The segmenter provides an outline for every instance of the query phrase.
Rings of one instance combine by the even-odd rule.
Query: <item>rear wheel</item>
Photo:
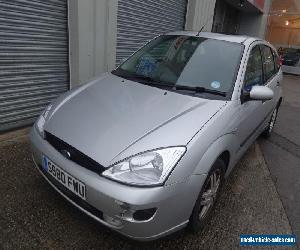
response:
[[[200,231],[207,223],[209,220],[220,191],[222,185],[224,180],[225,164],[221,159],[217,159],[207,176],[206,180],[203,185],[197,200],[194,207],[192,214],[190,218],[189,225],[190,229],[194,232]]]

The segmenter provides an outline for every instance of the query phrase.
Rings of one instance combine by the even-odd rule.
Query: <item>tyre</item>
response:
[[[224,181],[225,169],[225,164],[221,159],[217,159],[209,172],[200,192],[200,193],[193,209],[191,216],[190,215],[189,227],[192,232],[196,232],[202,230],[209,220],[220,192],[220,189]]]
[[[274,110],[273,112],[270,120],[267,127],[263,133],[263,136],[266,138],[270,137],[270,136],[272,132],[277,118],[278,110],[278,105]]]

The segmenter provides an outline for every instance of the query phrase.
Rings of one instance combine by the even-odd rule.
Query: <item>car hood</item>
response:
[[[164,141],[163,145],[158,145],[154,142],[147,146],[149,150],[166,145],[171,147],[175,143],[178,145],[186,145],[188,142],[211,117],[223,106],[225,102],[216,100],[208,100],[168,91],[123,79],[111,74],[107,74],[65,95],[53,106],[52,111],[45,125],[45,130],[59,138],[104,166],[108,166],[113,159],[125,150],[143,138],[147,137],[152,133],[173,122],[177,121],[176,126],[167,131],[175,136],[177,141],[171,140],[168,143],[168,136]],[[192,111],[195,118],[191,120],[191,113]],[[178,126],[178,120],[180,120],[180,126]],[[192,122],[194,126],[188,126]],[[164,133],[160,136],[164,139]],[[185,131],[185,127],[190,129]]]

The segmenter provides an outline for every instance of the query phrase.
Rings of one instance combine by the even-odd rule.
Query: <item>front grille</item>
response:
[[[80,207],[89,212],[98,218],[102,220],[103,219],[103,215],[102,211],[99,210],[94,207],[83,200],[79,197],[73,193],[60,183],[53,177],[48,173],[43,170],[42,166],[39,165],[38,167],[42,172],[45,177],[61,192],[67,197]]]
[[[70,145],[58,138],[52,134],[46,131],[45,132],[45,138],[55,149],[61,153],[63,150],[67,150],[70,154],[70,156],[68,159],[76,163],[82,167],[83,167],[98,174],[101,174],[105,169],[103,166],[84,154]]]

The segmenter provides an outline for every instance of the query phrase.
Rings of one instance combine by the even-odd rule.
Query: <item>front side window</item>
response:
[[[259,85],[263,85],[263,72],[262,59],[260,50],[259,46],[256,46],[251,50],[247,65],[244,81],[244,90],[249,92],[251,90],[252,86]]]
[[[265,82],[267,82],[276,72],[275,64],[274,61],[271,49],[267,46],[263,45],[261,48],[262,50],[263,60],[264,72],[265,78]]]
[[[243,48],[242,44],[200,37],[173,35],[165,35],[157,38],[152,41],[139,50],[120,66],[113,73],[122,77],[139,76],[150,79],[163,85],[176,87],[177,86],[187,86],[193,89],[207,89],[213,96],[214,92],[227,93],[232,91],[240,61]]]

